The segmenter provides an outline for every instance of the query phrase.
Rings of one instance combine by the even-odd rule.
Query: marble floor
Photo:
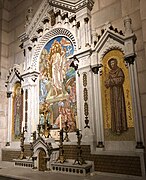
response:
[[[128,176],[124,175],[113,174],[101,173],[94,172],[87,176],[80,176],[67,174],[53,173],[49,171],[43,172],[31,169],[31,168],[14,167],[14,163],[13,163],[1,161],[0,164],[0,180],[49,180],[47,179],[52,180],[146,180],[146,178]]]

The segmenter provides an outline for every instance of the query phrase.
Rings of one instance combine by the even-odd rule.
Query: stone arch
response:
[[[39,171],[45,171],[47,168],[47,164],[46,160],[47,154],[44,148],[40,147],[36,150],[35,154],[37,155],[37,167]]]
[[[64,28],[55,28],[53,29],[44,35],[40,41],[35,49],[34,54],[32,60],[32,67],[34,70],[38,70],[39,66],[38,68],[38,59],[40,55],[42,50],[47,43],[52,39],[58,36],[64,36],[68,38],[72,43],[74,47],[74,50],[78,49],[77,48],[76,40],[73,34],[68,30]]]

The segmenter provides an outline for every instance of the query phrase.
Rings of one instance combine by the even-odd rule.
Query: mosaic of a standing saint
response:
[[[23,114],[23,96],[21,88],[20,83],[16,83],[14,86],[13,99],[13,118],[12,116],[13,126],[12,131],[13,139],[16,140],[20,138],[21,130],[22,126]]]
[[[70,131],[74,131],[76,126],[77,113],[76,112],[76,91],[75,70],[71,67],[70,66],[71,62],[72,61],[68,60],[68,56],[72,55],[74,51],[74,48],[72,44],[67,38],[62,36],[63,37],[57,37],[48,42],[42,51],[40,58],[39,66],[40,68],[40,79],[39,83],[40,89],[39,93],[40,111],[40,123],[49,122],[52,126],[54,128],[63,128],[66,121],[68,122],[68,125],[70,129]]]
[[[133,118],[132,105],[130,89],[130,81],[128,71],[128,69],[125,64],[122,52],[118,50],[112,50],[107,53],[104,57],[102,62],[103,66],[103,70],[101,78],[102,98],[103,106],[104,128],[105,136],[105,140],[133,140],[135,139],[134,134],[134,123]]]

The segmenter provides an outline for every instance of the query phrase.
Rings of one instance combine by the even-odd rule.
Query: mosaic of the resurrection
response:
[[[60,128],[58,129],[64,128],[66,120],[69,127],[69,131],[71,132],[75,130],[76,124],[77,115],[76,110],[76,85],[75,72],[74,68],[70,67],[71,62],[68,57],[73,54],[74,50],[74,48],[70,40],[65,37],[61,36],[60,36],[51,40],[47,43],[42,51],[40,58],[39,65],[40,72],[39,87],[39,108],[40,124],[42,124],[46,122],[52,125],[52,128]]]

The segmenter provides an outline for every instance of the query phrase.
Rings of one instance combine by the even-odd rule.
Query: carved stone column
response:
[[[81,47],[81,37],[80,26],[80,22],[77,22],[77,33],[78,45],[78,49],[82,48]]]
[[[137,142],[136,148],[140,149],[143,148],[144,148],[144,139],[143,134],[142,117],[141,108],[139,92],[138,85],[137,73],[135,59],[135,52],[134,45],[136,41],[136,39],[135,35],[134,35],[131,27],[131,23],[132,23],[130,18],[128,17],[126,17],[124,21],[125,31],[125,36],[126,34],[125,41],[125,61],[127,62],[129,70],[130,81],[131,83],[131,88],[132,100],[134,116],[135,130],[136,144]]]
[[[39,120],[39,110],[38,106],[39,100],[39,92],[38,75],[40,73],[32,71],[34,72],[25,73],[23,76],[24,81],[23,86],[24,89],[27,89],[27,103],[26,102],[26,98],[25,101],[24,107],[25,111],[25,118],[24,122],[27,123],[24,127],[27,127],[26,138],[26,142],[29,142],[31,137],[31,133],[35,131],[36,131],[38,122]],[[25,93],[25,98],[26,96],[26,91]],[[27,110],[27,114],[26,112]],[[27,105],[27,108],[26,106]]]
[[[89,24],[88,26],[89,20],[89,18],[87,16],[85,19],[84,17],[85,29],[85,46],[89,46],[89,30],[88,32],[89,26],[88,28]]]
[[[93,74],[93,78],[94,94],[93,92],[94,100],[94,110],[95,120],[94,122],[96,127],[96,131],[97,135],[96,133],[97,143],[97,148],[103,148],[104,146],[104,137],[103,120],[102,103],[101,89],[100,78],[100,73],[99,71],[102,66],[98,64],[97,66],[92,68]]]
[[[10,90],[8,93],[7,91],[8,105],[8,128],[7,139],[6,146],[10,146],[11,139],[12,139],[11,135],[12,131],[11,126],[12,128],[12,93]]]

